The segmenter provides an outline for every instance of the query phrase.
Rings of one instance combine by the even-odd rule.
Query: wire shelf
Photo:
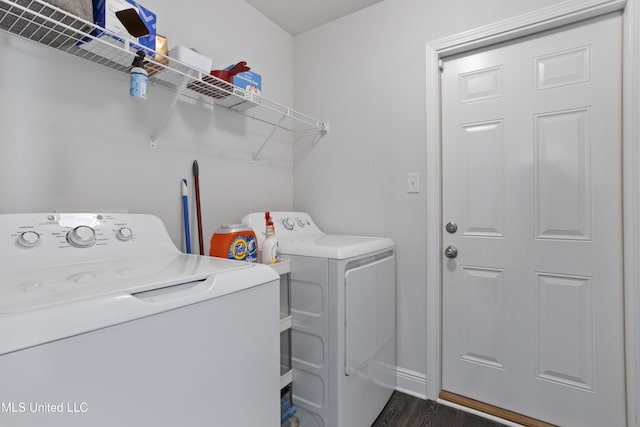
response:
[[[0,0],[0,29],[49,47],[119,71],[129,73],[137,49],[134,40],[123,39],[116,34],[41,0]],[[225,81],[206,74],[174,59],[153,51],[148,51],[145,67],[149,74],[150,82],[178,92],[180,96],[185,96],[207,104],[223,107],[294,133],[303,133],[318,130],[325,134],[328,130],[328,123],[296,111],[254,93],[235,86]]]

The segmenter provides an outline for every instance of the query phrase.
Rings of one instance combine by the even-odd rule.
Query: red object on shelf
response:
[[[229,70],[212,70],[209,74],[227,82],[232,83],[233,81],[233,77],[237,74],[243,72],[249,71],[251,69],[247,65],[247,61],[241,61],[236,64]]]

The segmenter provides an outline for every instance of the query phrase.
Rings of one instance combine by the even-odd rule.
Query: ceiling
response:
[[[296,35],[341,17],[379,2],[383,0],[245,0],[251,5],[292,35]]]

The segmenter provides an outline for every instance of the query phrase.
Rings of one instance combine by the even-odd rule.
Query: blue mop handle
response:
[[[190,230],[189,225],[188,200],[187,180],[182,178],[182,186],[181,184],[182,191],[183,209],[185,230],[186,244],[186,253],[191,254]]]

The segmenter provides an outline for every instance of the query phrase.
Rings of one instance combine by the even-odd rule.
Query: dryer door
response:
[[[395,256],[392,254],[381,259],[374,258],[373,262],[362,265],[355,264],[354,268],[347,269],[345,276],[345,375],[351,375],[367,362],[390,340],[394,339],[395,329]]]

